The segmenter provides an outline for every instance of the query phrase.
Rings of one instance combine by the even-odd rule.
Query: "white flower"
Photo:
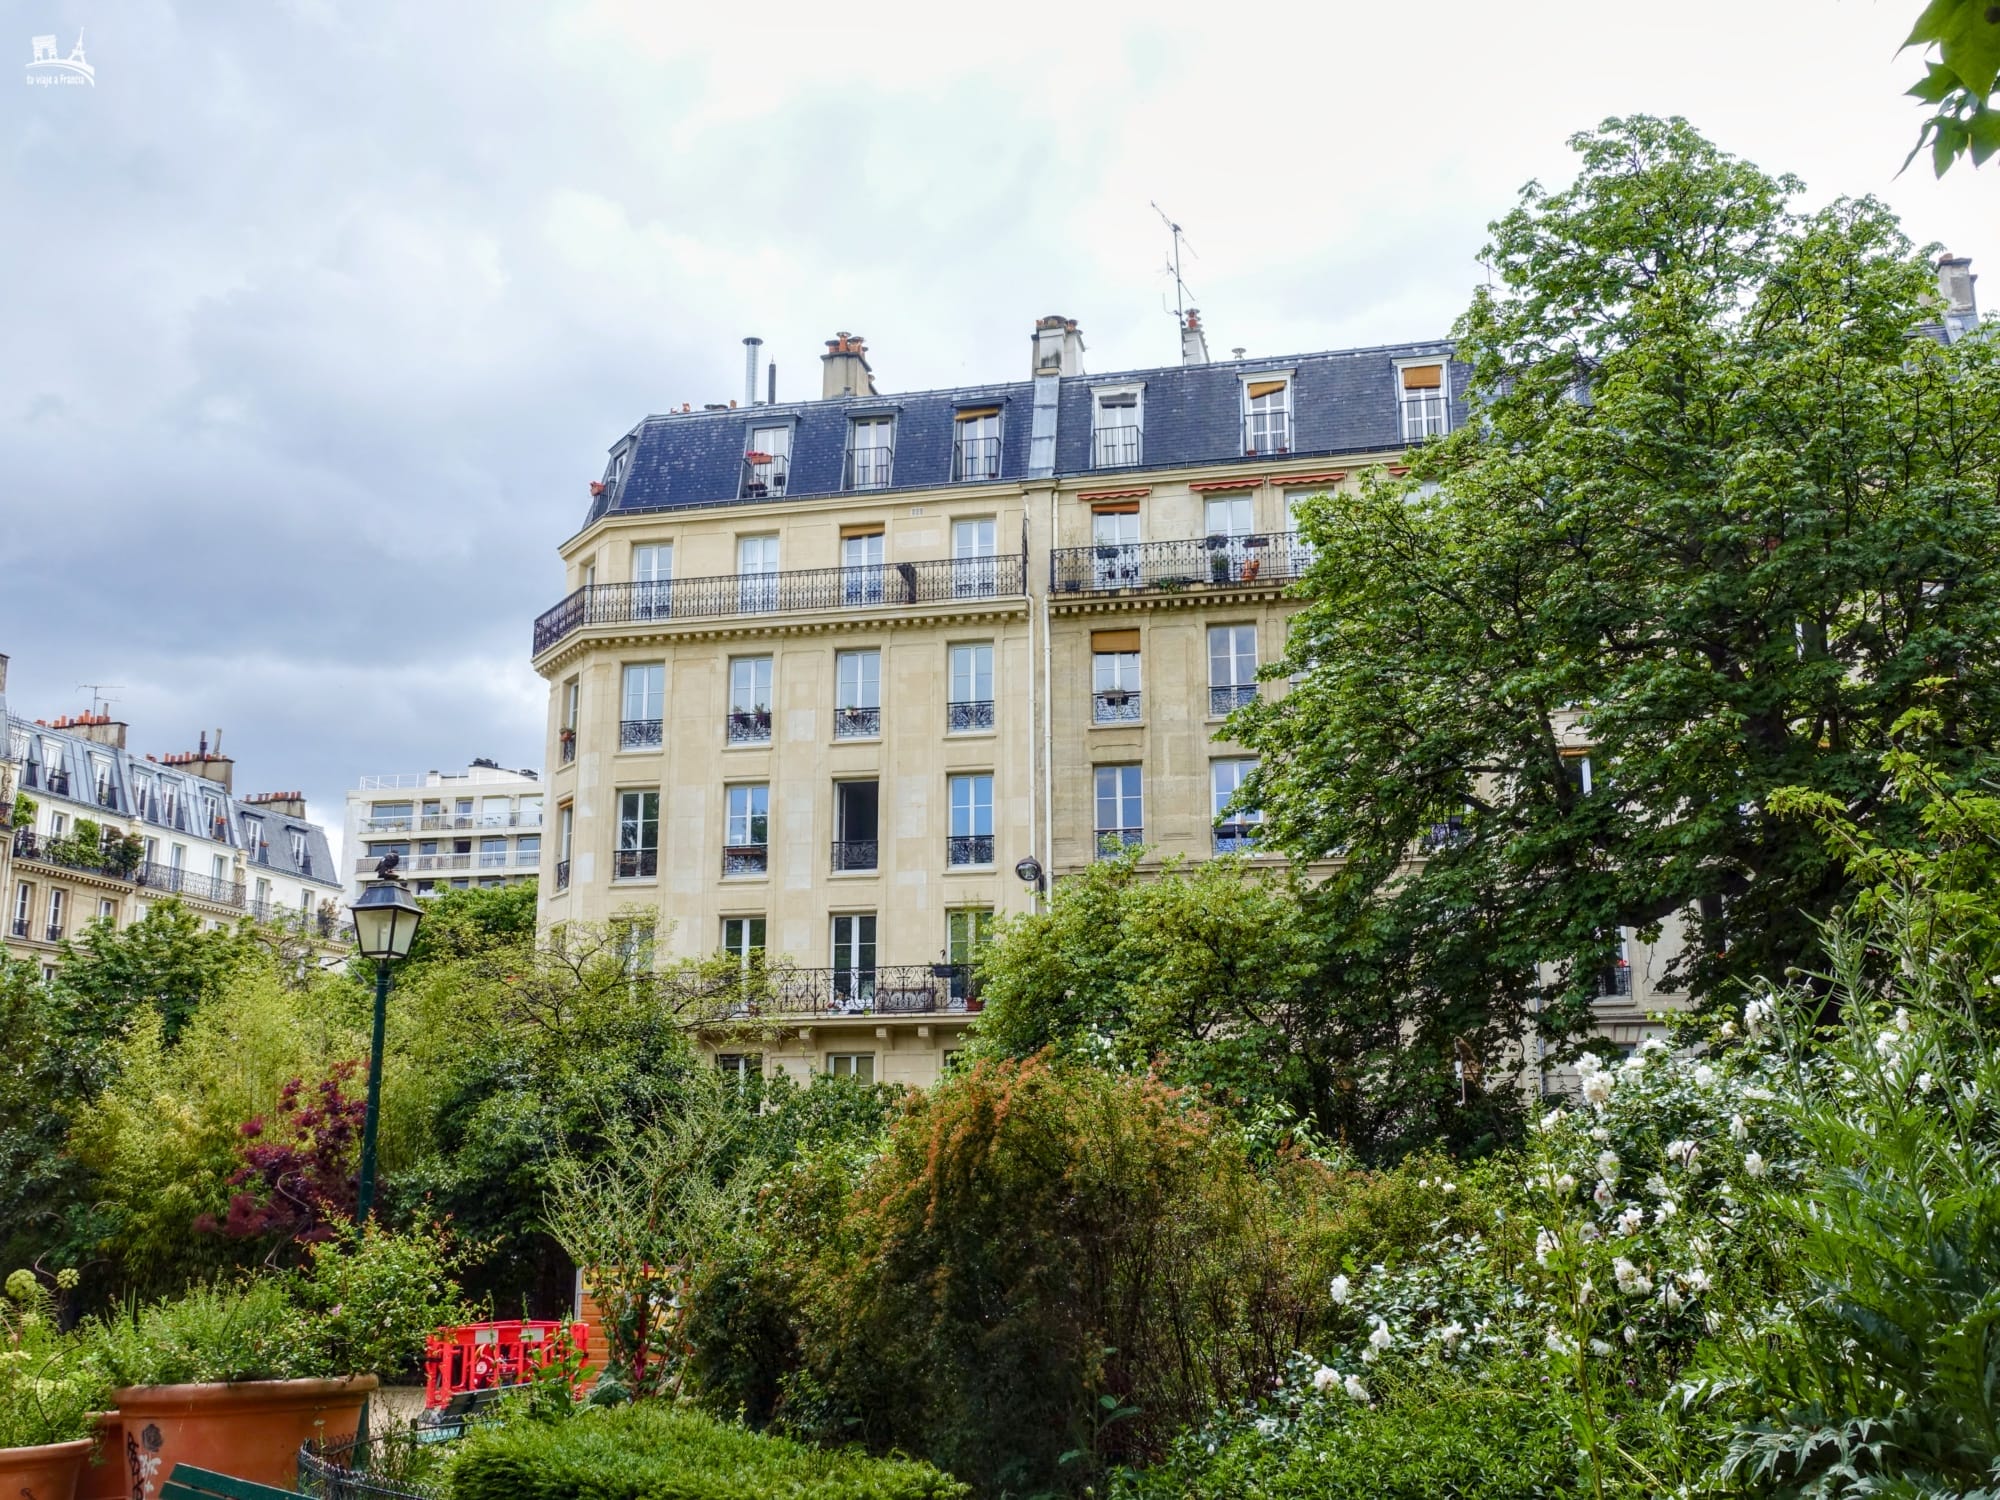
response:
[[[1564,1111],[1558,1107],[1551,1110],[1541,1117],[1538,1128],[1544,1132],[1553,1129],[1561,1122]]]
[[[1643,1225],[1645,1216],[1643,1210],[1635,1206],[1629,1206],[1618,1217],[1615,1227],[1620,1235],[1629,1236],[1637,1232]]]
[[[1335,1305],[1345,1305],[1349,1299],[1352,1284],[1344,1273],[1333,1277],[1330,1286],[1330,1298]]]
[[[1666,1148],[1666,1156],[1684,1169],[1691,1168],[1699,1154],[1699,1147],[1694,1141],[1683,1139],[1678,1139],[1670,1142]]]
[[[1670,1281],[1663,1289],[1661,1299],[1667,1311],[1671,1314],[1680,1311],[1683,1304],[1683,1298]]]
[[[1705,1258],[1711,1256],[1713,1252],[1712,1243],[1704,1236],[1697,1235],[1690,1238],[1689,1244],[1696,1254]]]
[[[1912,1027],[1912,1021],[1907,1009],[1899,1006],[1894,1013],[1892,1023],[1896,1031],[1904,1035],[1910,1034]]]
[[[1678,1204],[1671,1198],[1663,1198],[1654,1213],[1654,1224],[1663,1225],[1678,1214]]]
[[[1608,1184],[1616,1184],[1622,1162],[1614,1151],[1606,1150],[1599,1153],[1595,1163],[1597,1174],[1600,1180]]]
[[[1603,1070],[1603,1061],[1594,1052],[1585,1052],[1577,1058],[1575,1066],[1580,1078],[1587,1078]]]
[[[1641,1042],[1637,1050],[1638,1055],[1663,1054],[1669,1050],[1665,1041],[1657,1037],[1650,1037]]]
[[[1745,1154],[1743,1165],[1746,1173],[1753,1178],[1760,1178],[1765,1175],[1767,1163],[1759,1152],[1752,1151]]]
[[[1734,1039],[1737,1034],[1737,1026],[1733,1020],[1725,1020],[1719,1030],[1720,1036],[1726,1040]]]
[[[1622,1256],[1614,1258],[1613,1271],[1620,1291],[1629,1294],[1634,1290],[1636,1285],[1642,1278],[1637,1266],[1630,1260]]]
[[[1728,1131],[1731,1139],[1738,1141],[1746,1140],[1749,1133],[1747,1122],[1741,1114],[1732,1114]]]
[[[1455,1182],[1445,1181],[1440,1184],[1440,1191],[1446,1194],[1452,1194],[1457,1191]]]
[[[1666,1197],[1670,1191],[1663,1176],[1656,1173],[1648,1177],[1645,1184],[1646,1191],[1656,1197]]]
[[[1260,1417],[1254,1424],[1259,1434],[1268,1439],[1276,1436],[1280,1426],[1274,1417]]]
[[[1712,1335],[1718,1333],[1722,1325],[1721,1315],[1712,1309],[1703,1314],[1703,1322],[1705,1330]]]
[[[1629,1346],[1636,1345],[1637,1335],[1637,1329],[1630,1325],[1626,1325],[1623,1330],[1622,1335],[1624,1342]]]
[[[1614,1351],[1613,1346],[1602,1339],[1592,1338],[1589,1344],[1590,1352],[1594,1355],[1602,1357],[1611,1355]]]
[[[1615,1195],[1609,1182],[1600,1179],[1595,1186],[1592,1196],[1600,1207],[1608,1208],[1614,1200]]]
[[[1880,1056],[1888,1057],[1894,1054],[1902,1038],[1898,1033],[1892,1030],[1885,1030],[1878,1037],[1875,1043],[1875,1049]]]
[[[1749,1002],[1746,1006],[1744,1014],[1745,1029],[1752,1038],[1760,1036],[1764,1029],[1775,1019],[1776,1011],[1775,1003],[1769,999],[1760,997]]]
[[[1437,1330],[1437,1336],[1447,1350],[1453,1349],[1464,1335],[1466,1331],[1462,1324],[1455,1320]]]
[[[1565,1197],[1576,1188],[1576,1179],[1572,1174],[1565,1172],[1556,1177],[1553,1187],[1557,1195]]]
[[[1538,1265],[1546,1265],[1549,1253],[1557,1248],[1557,1239],[1550,1230],[1543,1228],[1538,1230],[1535,1243],[1535,1257]]]
[[[1583,1080],[1581,1090],[1583,1099],[1595,1108],[1601,1109],[1608,1104],[1613,1092],[1613,1086],[1611,1074],[1599,1072],[1591,1075]]]
[[[1707,1292],[1711,1286],[1711,1279],[1703,1268],[1697,1266],[1681,1274],[1679,1278],[1683,1286],[1692,1292],[1699,1293]]]
[[[1594,1296],[1594,1283],[1590,1278],[1584,1277],[1577,1288],[1576,1303],[1579,1308],[1588,1304]]]
[[[1935,1079],[1929,1071],[1924,1071],[1919,1074],[1914,1081],[1916,1087],[1919,1094],[1926,1095],[1935,1087]]]
[[[1592,1127],[1589,1133],[1590,1139],[1601,1144],[1609,1141],[1610,1137],[1609,1130],[1602,1126]]]
[[[1315,1391],[1324,1394],[1342,1380],[1338,1371],[1323,1365],[1316,1369],[1312,1377],[1312,1384]]]
[[[1393,1336],[1383,1319],[1377,1317],[1372,1331],[1369,1336],[1369,1343],[1378,1351],[1385,1351],[1393,1345]]]
[[[1545,1335],[1545,1345],[1550,1352],[1560,1357],[1574,1356],[1577,1351],[1576,1342],[1552,1326]]]
[[[1594,1243],[1602,1237],[1598,1225],[1592,1222],[1584,1222],[1579,1229],[1579,1237],[1583,1242]]]
[[[1365,1402],[1369,1401],[1369,1394],[1365,1386],[1358,1376],[1347,1375],[1344,1381],[1344,1390],[1351,1399],[1357,1402]]]
[[[1712,1086],[1716,1080],[1716,1075],[1712,1067],[1704,1064],[1695,1069],[1693,1079],[1697,1086],[1704,1088]]]
[[[1636,1053],[1624,1059],[1620,1065],[1619,1072],[1629,1077],[1635,1077],[1643,1073],[1646,1065],[1644,1057]]]

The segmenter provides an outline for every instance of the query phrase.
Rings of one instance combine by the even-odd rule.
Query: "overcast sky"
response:
[[[1678,0],[1670,5],[1316,0],[1312,5],[689,5],[336,0],[24,0],[4,5],[0,179],[0,651],[11,655],[10,706],[40,718],[87,707],[86,682],[110,683],[138,751],[189,750],[203,727],[223,726],[241,791],[299,788],[337,831],[341,792],[362,772],[541,762],[545,687],[527,666],[530,621],[561,593],[556,546],[578,526],[608,446],[644,413],[740,395],[743,334],[762,334],[784,398],[817,391],[823,341],[842,328],[866,335],[879,385],[890,390],[1025,376],[1031,320],[1051,312],[1081,319],[1093,372],[1176,360],[1158,202],[1183,224],[1196,254],[1184,263],[1214,349],[1272,353],[1442,336],[1476,281],[1485,228],[1529,178],[1567,178],[1566,136],[1614,113],[1683,113],[1729,150],[1805,178],[1812,199],[1875,192],[1899,210],[1909,235],[2000,266],[2000,169],[1896,175],[1917,129],[1914,56],[1895,57],[1918,0]],[[31,36],[80,32],[93,87],[24,87]]]

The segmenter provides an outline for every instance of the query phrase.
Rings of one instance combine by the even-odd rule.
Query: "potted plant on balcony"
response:
[[[354,1435],[364,1401],[379,1383],[374,1374],[340,1375],[332,1371],[333,1351],[319,1320],[294,1300],[282,1282],[269,1278],[237,1288],[195,1287],[178,1299],[127,1307],[90,1325],[85,1338],[94,1359],[114,1384],[135,1496],[150,1497],[175,1464],[186,1463],[285,1488],[295,1477],[297,1452],[307,1439],[336,1440]]]
[[[18,1270],[7,1278],[0,1300],[0,1495],[32,1495],[37,1500],[72,1500],[94,1445],[94,1435],[108,1386],[101,1372],[89,1361],[82,1341],[59,1332],[53,1296],[31,1271]],[[64,1285],[73,1284],[75,1272],[66,1270]]]

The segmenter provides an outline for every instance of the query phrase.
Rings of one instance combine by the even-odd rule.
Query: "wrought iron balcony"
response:
[[[737,1020],[855,1016],[915,1016],[977,1012],[981,1005],[969,966],[960,964],[884,965],[863,968],[807,969],[757,956],[739,974],[696,978],[666,975],[661,981],[662,998],[675,1009],[704,1016],[719,1026]]]
[[[61,941],[64,931],[64,926],[60,921],[47,924],[45,931],[46,941],[53,943]]]
[[[1113,690],[1093,694],[1093,722],[1100,724],[1140,721],[1142,715],[1142,698],[1139,690]]]
[[[1129,849],[1141,846],[1144,842],[1143,828],[1139,827],[1096,830],[1096,857],[1101,859],[1115,857]]]
[[[947,865],[953,867],[980,866],[991,866],[994,859],[994,835],[990,834],[956,835],[947,838]]]
[[[1025,595],[1025,558],[1018,554],[795,571],[704,577],[653,584],[601,584],[578,589],[535,621],[534,650],[538,655],[580,629],[596,625],[624,625],[648,621],[680,621],[861,608],[888,608]]]
[[[1310,565],[1312,555],[1297,532],[1055,549],[1051,557],[1051,590],[1058,594],[1095,593],[1178,593],[1218,587],[1279,584],[1301,577]]]
[[[1138,466],[1142,461],[1142,430],[1136,426],[1099,427],[1093,434],[1093,468],[1099,469]]]
[[[1266,456],[1287,454],[1291,449],[1292,437],[1288,412],[1264,412],[1246,416],[1243,420],[1244,456]]]
[[[96,786],[95,798],[99,806],[114,811],[119,809],[119,796],[117,786],[105,780]]]
[[[1000,438],[996,437],[959,438],[954,441],[953,475],[956,481],[963,482],[998,480],[1001,472],[1001,451]]]
[[[1414,443],[1427,438],[1445,435],[1449,430],[1449,403],[1441,392],[1402,396],[1400,403],[1403,436],[1405,443]]]
[[[149,889],[161,890],[216,904],[242,908],[245,904],[245,888],[243,883],[217,879],[154,861],[146,861],[140,865],[136,875],[136,884]]]
[[[642,749],[657,748],[662,744],[663,730],[663,720],[656,718],[644,719],[629,719],[620,721],[620,749]]]
[[[1211,685],[1209,692],[1209,711],[1211,716],[1222,717],[1255,701],[1258,696],[1258,686],[1254,684]]]
[[[751,844],[747,845],[726,846],[723,851],[723,876],[735,876],[763,874],[768,872],[768,844]]]
[[[623,849],[613,852],[613,880],[653,877],[657,875],[658,852],[656,848],[648,849]]]
[[[995,706],[992,700],[953,701],[947,705],[947,732],[951,733],[984,730],[993,728],[995,721]]]
[[[566,728],[559,733],[559,759],[561,764],[568,765],[574,762],[576,755],[576,733],[574,728]]]
[[[774,498],[785,494],[788,480],[789,456],[753,450],[745,454],[739,498],[748,499]]]
[[[26,939],[31,929],[31,923],[29,919],[24,917],[18,917],[11,920],[11,935],[18,939]]]
[[[852,490],[886,488],[892,483],[893,467],[893,449],[885,446],[850,449],[846,455],[843,489]]]
[[[836,738],[864,738],[879,737],[881,730],[881,709],[877,707],[840,707],[835,710],[834,733]]]
[[[1461,816],[1453,816],[1443,821],[1434,823],[1420,836],[1419,843],[1421,850],[1426,853],[1435,853],[1454,848],[1465,842],[1471,836]]]
[[[1218,854],[1245,853],[1254,851],[1261,830],[1255,821],[1239,821],[1215,824],[1213,830],[1213,848]]]
[[[1630,965],[1622,960],[1600,972],[1598,979],[1599,998],[1610,998],[1629,995],[1632,990]]]
[[[747,744],[768,743],[772,737],[772,716],[769,707],[748,710],[732,710],[726,717],[726,739],[729,744]]]
[[[565,890],[570,886],[571,861],[567,859],[557,861],[555,868],[555,887],[558,891]]]
[[[874,839],[837,841],[832,844],[831,869],[836,872],[875,871],[878,867],[878,841]]]

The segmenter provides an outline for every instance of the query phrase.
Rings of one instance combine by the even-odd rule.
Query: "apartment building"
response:
[[[399,855],[399,873],[420,897],[440,889],[500,886],[534,878],[542,859],[543,788],[535,770],[510,770],[489,759],[476,759],[464,771],[431,771],[365,775],[346,795],[344,858],[350,900],[369,881],[384,856]]]
[[[827,344],[818,401],[758,403],[753,365],[743,403],[645,418],[614,445],[581,530],[561,546],[570,593],[535,622],[532,660],[550,684],[550,845],[540,923],[622,923],[634,965],[725,954],[739,974],[697,998],[709,1048],[736,1070],[829,1071],[922,1085],[938,1076],[979,1011],[968,960],[996,915],[1031,909],[1048,882],[1131,846],[1145,862],[1257,852],[1257,819],[1231,806],[1251,760],[1219,733],[1232,708],[1285,687],[1258,674],[1284,647],[1291,584],[1311,560],[1294,518],[1302,499],[1396,467],[1408,446],[1465,421],[1463,374],[1443,341],[1225,362],[1209,360],[1198,313],[1188,314],[1181,365],[1090,376],[1077,323],[1055,316],[1034,324],[1028,379],[939,391],[881,394],[863,340],[845,332]],[[1603,979],[1614,1010],[1644,1003],[1646,954]]]
[[[173,895],[213,926],[248,918],[293,927],[312,941],[334,947],[344,943],[339,886],[324,831],[307,819],[303,795],[293,792],[237,797],[232,790],[234,762],[221,751],[221,731],[202,735],[196,751],[143,758],[127,749],[127,725],[99,712],[41,722],[9,717],[6,761],[8,833],[0,880],[8,905],[0,940],[15,957],[36,958],[49,970],[61,945],[101,918],[120,928],[142,918],[154,900]]]

